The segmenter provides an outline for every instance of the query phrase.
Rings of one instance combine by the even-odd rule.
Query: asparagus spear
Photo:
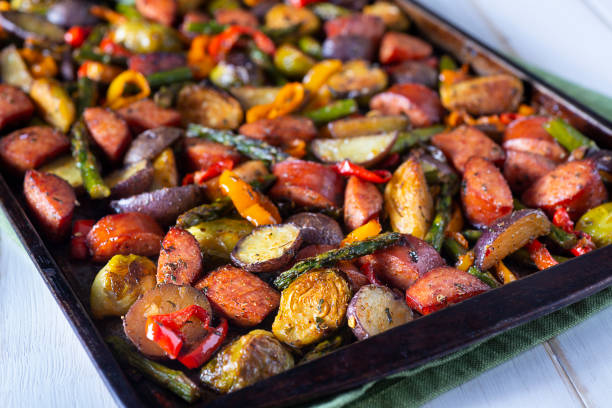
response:
[[[151,88],[156,88],[165,85],[186,81],[193,79],[193,73],[189,67],[180,67],[174,69],[158,72],[151,74],[146,77],[148,83]]]
[[[401,153],[410,148],[420,143],[423,143],[429,141],[433,135],[440,133],[446,129],[441,125],[434,125],[434,126],[416,129],[409,131],[400,132],[396,141],[390,152],[393,153]]]
[[[304,114],[304,115],[312,120],[318,126],[342,118],[358,111],[358,106],[354,99],[344,99],[332,103],[321,108],[313,110]]]
[[[116,336],[109,336],[105,340],[114,350],[121,360],[126,362],[151,380],[168,389],[187,402],[192,403],[198,400],[201,395],[201,389],[186,375],[180,371],[171,369],[163,365],[148,359],[132,349],[124,340]]]
[[[260,49],[252,42],[250,42],[248,47],[249,51],[249,57],[253,63],[257,65],[263,69],[267,73],[268,73],[277,85],[285,85],[288,81],[283,75],[276,67],[268,55]]]
[[[301,51],[314,58],[319,59],[323,59],[322,52],[322,46],[314,37],[310,36],[303,36],[298,41],[298,46]]]
[[[493,288],[496,288],[501,286],[499,282],[488,272],[483,272],[476,267],[474,266],[473,266],[469,268],[467,272],[472,275],[476,277],[483,282],[489,286]]]
[[[387,232],[366,240],[353,243],[338,249],[334,249],[323,253],[317,256],[305,259],[295,264],[292,268],[280,274],[274,281],[274,285],[280,290],[286,289],[291,283],[295,279],[304,273],[314,269],[323,268],[332,266],[338,261],[354,259],[374,252],[392,245],[401,239],[402,234],[394,232]]]
[[[443,242],[443,246],[445,253],[455,261],[455,262],[459,260],[459,258],[467,253],[466,249],[453,238],[446,238]],[[477,267],[471,266],[467,272],[476,277],[486,284],[493,288],[496,288],[500,286],[499,282],[488,272],[484,272],[480,271]]]
[[[425,237],[425,241],[432,245],[438,252],[440,252],[444,238],[445,229],[449,222],[451,214],[452,198],[457,190],[457,178],[453,175],[451,175],[450,179],[442,184],[441,190],[436,205],[436,214],[431,227]]]
[[[446,54],[445,54],[441,56],[439,63],[439,69],[440,71],[445,70],[457,70],[458,68],[457,64],[453,58]]]
[[[187,25],[187,31],[196,33],[209,35],[214,34],[218,34],[224,31],[228,26],[223,24],[220,24],[213,20],[205,22],[192,22]]]
[[[74,124],[71,131],[71,136],[72,154],[76,162],[77,166],[80,170],[84,186],[91,198],[96,199],[104,198],[110,196],[110,189],[105,185],[100,173],[95,157],[89,149],[87,139],[87,130],[84,121],[81,119]]]
[[[189,124],[187,132],[187,137],[198,137],[207,139],[230,147],[234,147],[238,152],[255,160],[260,160],[272,164],[288,159],[289,155],[279,149],[260,140],[249,138],[243,135],[237,135],[230,131],[222,130],[217,130],[199,125],[195,124]]]
[[[599,149],[595,142],[583,135],[582,133],[560,118],[554,118],[544,125],[545,130],[563,146],[567,150],[571,152],[577,148],[584,146],[586,146],[594,150],[599,150]]]
[[[86,77],[80,77],[77,82],[77,116],[80,117],[85,109],[89,107],[95,106],[98,96],[98,90],[96,82]]]

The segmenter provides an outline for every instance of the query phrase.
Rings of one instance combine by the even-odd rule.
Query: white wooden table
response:
[[[9,238],[6,231],[0,233],[0,401],[4,407],[112,407],[116,406],[75,335],[21,246]],[[447,18],[491,45],[585,86],[612,96],[612,0],[428,0],[420,0]],[[612,405],[612,307],[547,343],[533,349],[430,402],[428,408],[465,407],[606,407]]]

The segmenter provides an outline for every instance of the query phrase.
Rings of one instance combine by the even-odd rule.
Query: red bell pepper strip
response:
[[[531,258],[539,270],[541,270],[557,265],[558,263],[552,256],[545,246],[543,246],[538,240],[534,240],[526,246],[529,252]]]
[[[79,26],[72,26],[64,35],[64,39],[66,43],[72,47],[77,48],[81,46],[84,42],[92,29]]]
[[[587,253],[597,248],[595,244],[594,244],[590,235],[585,233],[580,232],[578,235],[580,237],[577,243],[570,251],[574,256],[579,256]]]
[[[238,41],[242,35],[247,35],[252,37],[257,47],[267,54],[274,54],[276,48],[274,42],[267,36],[260,31],[250,27],[237,25],[233,25],[224,30],[223,32],[213,37],[208,46],[208,54],[217,61],[221,60],[234,46]]]
[[[102,39],[99,45],[100,50],[104,53],[116,56],[130,57],[133,54],[129,50],[116,43],[111,39],[107,37]]]
[[[169,358],[174,359],[178,356],[183,344],[183,340],[181,332],[182,328],[191,317],[195,316],[200,320],[205,328],[208,328],[210,323],[210,316],[208,312],[200,306],[196,305],[192,305],[178,311],[172,313],[148,316],[146,325],[147,329],[146,335],[148,339],[154,341],[168,354]]]
[[[183,355],[179,355],[178,360],[189,369],[194,369],[199,367],[209,360],[215,351],[220,347],[227,335],[228,329],[228,323],[226,319],[222,317],[220,325],[212,329],[205,339],[195,348],[190,352]]]
[[[72,231],[70,247],[70,253],[72,258],[82,260],[86,259],[88,255],[88,248],[86,243],[86,239],[87,235],[94,225],[96,221],[92,220],[78,220],[73,223]]]
[[[385,168],[390,168],[395,167],[398,163],[399,165],[400,157],[399,153],[392,153],[385,159],[380,163],[379,162],[378,167]]]
[[[367,277],[370,283],[379,286],[383,286],[383,284],[377,277],[372,264],[368,262],[363,264],[362,263],[361,269],[360,267],[362,273]]]
[[[297,8],[301,8],[306,6],[310,4],[316,3],[321,1],[323,0],[289,0],[289,3],[293,6]]]
[[[563,207],[560,207],[555,210],[553,217],[553,224],[558,227],[569,233],[574,234],[580,238],[577,243],[570,251],[574,256],[579,256],[589,252],[595,249],[596,245],[592,242],[592,238],[588,234],[581,232],[575,230],[573,221],[569,215],[567,209]]]
[[[347,160],[335,164],[332,168],[335,172],[341,175],[346,176],[356,176],[362,180],[371,182],[376,183],[385,183],[391,179],[392,175],[389,171],[385,170],[377,170],[371,171],[364,168],[358,165],[354,164]]]
[[[574,224],[569,215],[567,208],[562,207],[558,207],[555,211],[553,218],[553,224],[558,227],[569,233],[575,233]]]
[[[206,169],[194,172],[186,175],[181,183],[184,185],[196,183],[197,184],[202,184],[206,181],[218,176],[225,170],[232,170],[234,166],[234,161],[230,159],[225,159],[217,162],[212,165]]]

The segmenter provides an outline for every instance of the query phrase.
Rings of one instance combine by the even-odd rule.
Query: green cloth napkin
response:
[[[554,313],[518,327],[447,357],[428,364],[411,371],[401,372],[385,379],[370,383],[356,389],[312,403],[308,406],[320,408],[361,407],[417,407],[451,389],[464,383],[486,371],[559,334],[583,321],[612,304],[612,288],[608,288],[582,301]],[[553,85],[564,90],[568,94],[612,121],[612,99],[552,75],[521,62],[528,69],[533,71]],[[6,236],[16,239],[16,234],[10,226],[3,211],[0,214],[0,228],[2,232],[1,238]]]
[[[353,408],[380,407],[418,407],[440,395],[476,377],[486,371],[549,339],[554,337],[585,320],[612,304],[612,288],[608,288],[582,301],[539,319],[507,331],[481,343],[413,370],[399,373],[382,380],[369,383],[359,388],[312,403],[308,406],[320,408],[337,408],[349,406]],[[541,70],[522,61],[516,61],[526,68],[608,119],[612,121],[612,99]]]

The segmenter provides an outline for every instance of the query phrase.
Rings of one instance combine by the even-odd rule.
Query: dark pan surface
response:
[[[197,406],[267,407],[293,404],[343,391],[406,369],[412,369],[578,301],[612,285],[612,245],[555,267],[539,272],[515,282],[366,340],[348,345],[325,357],[297,367],[287,372],[226,396],[207,395]],[[131,407],[160,406],[184,406],[182,402],[128,369],[122,370],[101,337],[120,329],[120,322],[94,324],[88,314],[89,287],[97,270],[97,265],[76,263],[70,260],[66,248],[52,245],[41,238],[27,216],[20,184],[9,184],[12,180],[0,174],[0,200],[10,220],[40,273],[76,332],[118,404]],[[612,148],[612,124],[606,120],[488,48],[421,6],[404,0],[398,0],[421,34],[441,49],[468,63],[480,74],[508,72],[524,80],[528,98],[552,114],[560,115],[605,147]],[[77,214],[78,218],[94,218],[105,202],[86,203],[81,207],[87,210]]]

